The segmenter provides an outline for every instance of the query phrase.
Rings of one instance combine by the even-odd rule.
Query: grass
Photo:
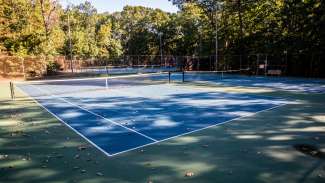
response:
[[[283,97],[297,102],[272,110],[263,112],[251,117],[243,118],[224,125],[219,126],[133,151],[112,157],[107,157],[53,117],[26,96],[11,102],[7,82],[2,82],[0,88],[0,182],[16,183],[23,182],[33,183],[38,182],[76,182],[87,183],[122,182],[184,182],[188,183],[223,182],[325,182],[325,94],[301,94],[290,92],[281,92],[262,89],[236,88],[226,87],[217,89],[232,92],[247,92],[264,95]],[[309,145],[315,149],[310,150],[304,146],[298,145]]]

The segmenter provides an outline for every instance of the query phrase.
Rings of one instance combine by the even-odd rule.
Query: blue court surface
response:
[[[316,93],[325,94],[325,79],[315,79],[288,77],[281,77],[259,76],[248,76],[236,74],[221,74],[217,72],[186,72],[184,78],[186,82],[205,82],[203,83],[231,86],[237,86],[267,88],[284,91],[290,91],[304,93]],[[147,73],[167,72],[168,71],[172,72],[178,69],[174,67],[167,67],[165,68],[114,68],[107,71],[104,69],[98,69],[93,72],[104,74],[108,72],[113,75],[115,74],[122,73],[126,74]],[[182,77],[183,77],[181,72],[173,72],[172,75],[172,81],[182,81]],[[86,70],[83,72],[91,72]]]
[[[325,93],[325,79],[315,79],[288,77],[281,77],[259,76],[248,76],[232,74],[225,74],[221,75],[220,73],[206,72],[189,72],[185,74],[185,81],[194,82],[203,82],[211,84],[220,84],[228,86],[237,86],[267,88],[284,91],[289,91],[307,93],[321,93],[321,94]],[[182,75],[178,74],[174,76],[174,77],[179,79]]]
[[[289,102],[282,99],[248,94],[236,94],[217,92],[203,88],[178,84],[133,85],[126,87],[109,88],[99,90],[78,92],[76,88],[83,89],[82,87],[103,87],[98,83],[105,83],[105,80],[95,80],[91,82],[84,83],[80,86],[76,86],[71,82],[65,84],[52,82],[53,83],[35,84],[31,83],[18,85],[19,88],[31,97],[49,112],[56,117],[107,155],[111,156],[183,135],[191,133],[240,118],[253,115],[259,112],[272,109],[286,104]],[[63,91],[71,90],[73,92],[65,92],[59,93],[60,88]],[[82,83],[82,81],[74,81],[78,83]]]

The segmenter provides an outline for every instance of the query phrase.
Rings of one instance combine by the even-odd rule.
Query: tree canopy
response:
[[[57,0],[0,0],[0,51],[15,55],[69,55],[72,51],[73,55],[86,58],[107,58],[118,57],[122,55],[158,55],[160,48],[159,36],[161,36],[164,55],[210,55],[215,53],[214,41],[216,32],[216,23],[218,27],[219,52],[225,54],[281,53],[285,52],[298,53],[312,53],[323,54],[325,34],[325,9],[324,2],[320,0],[261,0],[257,1],[249,0],[170,0],[181,9],[176,13],[169,13],[161,10],[137,6],[125,6],[122,12],[108,13],[100,13],[88,2],[63,8]]]

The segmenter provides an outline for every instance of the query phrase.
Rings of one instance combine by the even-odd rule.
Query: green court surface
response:
[[[259,95],[284,98],[294,102],[271,110],[258,113],[252,116],[238,119],[229,123],[217,126],[121,154],[112,157],[108,157],[59,121],[32,100],[26,97],[18,98],[14,101],[10,100],[9,83],[1,82],[0,89],[0,182],[10,183],[31,182],[29,183],[46,182],[56,183],[63,182],[98,183],[115,182],[127,183],[136,182],[142,183],[175,182],[197,183],[214,182],[306,182],[325,182],[325,94],[309,93],[296,93],[292,91],[277,91],[273,89],[266,89],[238,87],[209,87],[205,89],[234,93],[251,93]],[[18,96],[24,95],[17,92]]]

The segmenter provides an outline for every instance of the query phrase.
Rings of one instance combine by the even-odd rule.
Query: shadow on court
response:
[[[307,94],[296,94],[288,92],[270,92],[259,94],[288,98],[299,102],[225,124],[126,153],[112,157],[107,157],[30,100],[22,98],[14,102],[7,100],[0,100],[0,182],[112,182],[166,182],[307,182],[324,182],[325,172],[325,164],[324,159],[311,156],[297,149],[297,144],[306,144],[315,148],[321,152],[325,150],[325,113],[324,109],[325,95]],[[189,177],[184,176],[188,171],[195,174]],[[128,108],[127,103],[118,107]],[[187,110],[186,106],[178,106],[182,109]],[[187,96],[183,96],[185,100]]]

